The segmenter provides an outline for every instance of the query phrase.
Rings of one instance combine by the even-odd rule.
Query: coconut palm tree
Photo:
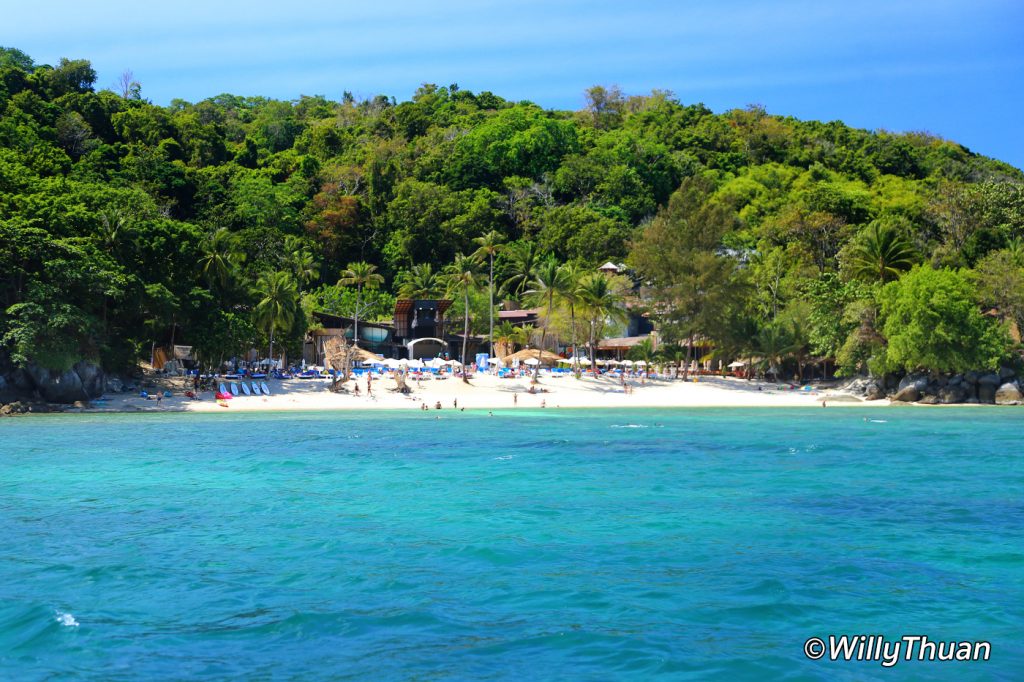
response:
[[[644,362],[645,373],[650,376],[651,367],[657,357],[653,348],[653,344],[650,338],[648,338],[629,349],[627,353],[627,358],[631,360]]]
[[[866,229],[860,242],[853,245],[848,256],[847,266],[854,276],[870,281],[888,282],[899,278],[902,273],[911,269],[914,264],[914,248],[893,226],[874,221]]]
[[[554,256],[549,255],[546,259],[540,262],[534,270],[534,274],[530,287],[525,293],[526,297],[536,305],[546,305],[546,311],[541,340],[537,350],[537,364],[534,372],[533,383],[539,381],[539,375],[541,354],[544,348],[553,306],[556,299],[565,289],[565,274],[557,260]]]
[[[496,342],[503,345],[507,351],[512,352],[516,345],[524,345],[528,340],[528,333],[525,328],[515,325],[506,320],[501,322],[494,330],[494,334],[492,337],[492,343]]]
[[[687,349],[676,343],[664,345],[658,350],[658,356],[661,362],[680,368],[687,358]],[[679,373],[677,369],[676,377]]]
[[[434,299],[444,295],[445,283],[440,275],[434,271],[430,263],[425,263],[412,266],[405,279],[399,286],[398,294],[400,298],[415,299]]]
[[[312,252],[303,248],[290,253],[287,258],[287,264],[300,287],[304,287],[317,280],[320,275],[319,264]]]
[[[574,263],[567,263],[562,266],[561,287],[558,293],[559,300],[568,307],[570,315],[571,341],[573,350],[574,372],[578,379],[579,373],[577,341],[576,314],[577,308],[581,302],[579,287],[584,272]]]
[[[353,345],[358,345],[358,323],[361,310],[361,295],[364,288],[374,289],[384,282],[383,276],[376,272],[377,266],[360,261],[360,262],[349,263],[338,281],[338,286],[354,286],[358,289],[354,316]]]
[[[463,378],[467,383],[465,368],[470,319],[469,304],[469,292],[476,284],[478,275],[479,261],[473,257],[458,253],[455,258],[454,262],[447,267],[445,277],[450,297],[461,293],[464,299],[464,328],[461,359],[464,367]]]
[[[200,272],[210,286],[218,284],[222,287],[226,287],[236,272],[237,268],[245,259],[245,254],[238,250],[237,237],[226,228],[221,227],[209,234],[203,240],[198,264]]]
[[[254,287],[254,292],[259,300],[254,309],[256,324],[268,331],[269,347],[268,357],[273,360],[273,347],[275,331],[289,329],[294,322],[298,307],[298,288],[290,273],[282,271],[261,274]]]
[[[508,247],[508,253],[511,262],[508,276],[502,286],[505,293],[518,301],[529,286],[534,276],[534,271],[540,261],[540,251],[535,242],[530,241],[517,243]]]
[[[771,323],[764,326],[752,340],[752,351],[761,356],[760,367],[765,375],[772,374],[777,380],[782,363],[795,352],[795,346],[789,330],[779,323]]]
[[[596,339],[601,327],[607,322],[625,322],[629,317],[624,307],[622,297],[613,287],[610,278],[603,274],[594,272],[584,276],[580,282],[579,289],[579,295],[590,322],[590,357],[592,371],[596,377],[596,361],[595,357]]]
[[[483,260],[486,256],[489,260],[489,276],[488,280],[489,294],[489,355],[494,356],[493,347],[494,325],[493,317],[494,303],[494,257],[504,249],[504,236],[495,230],[491,231],[473,240],[480,247],[471,255],[479,260]]]

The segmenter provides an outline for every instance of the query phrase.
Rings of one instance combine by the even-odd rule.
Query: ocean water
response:
[[[1020,452],[1024,409],[840,409],[685,410],[350,413],[47,416],[0,420],[0,680],[327,679],[637,680],[656,679],[1018,679],[1024,670],[1024,471]],[[974,662],[902,661],[889,670],[876,661],[808,660],[804,641],[833,634],[991,642],[991,660]]]

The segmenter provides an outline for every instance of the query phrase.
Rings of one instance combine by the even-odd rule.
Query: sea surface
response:
[[[0,420],[0,680],[329,679],[388,680],[907,679],[1012,680],[1024,675],[1024,409],[833,409],[562,410],[459,412],[41,416]],[[808,660],[804,641],[832,634],[991,642],[991,660],[975,662],[902,661],[888,669],[876,661]]]

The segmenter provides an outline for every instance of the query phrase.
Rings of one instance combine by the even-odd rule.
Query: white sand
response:
[[[226,402],[227,408],[219,405],[210,392],[204,392],[200,401],[187,400],[178,390],[172,398],[164,398],[158,407],[155,400],[146,400],[134,395],[112,395],[89,411],[195,411],[216,412],[357,409],[419,409],[424,401],[432,410],[439,401],[443,409],[464,408],[468,410],[526,408],[588,408],[664,407],[820,407],[823,398],[832,405],[888,405],[888,400],[864,402],[849,396],[817,391],[779,390],[778,384],[754,382],[732,378],[700,377],[698,381],[631,379],[632,393],[626,393],[618,379],[586,376],[578,380],[570,375],[543,376],[536,388],[544,391],[530,394],[530,378],[504,379],[478,373],[468,384],[457,378],[411,381],[412,393],[407,396],[394,391],[396,382],[388,377],[374,378],[372,397],[366,395],[366,378],[359,379],[360,396],[352,394],[353,382],[348,382],[349,393],[333,393],[328,390],[330,380],[268,380],[272,396],[240,396]]]

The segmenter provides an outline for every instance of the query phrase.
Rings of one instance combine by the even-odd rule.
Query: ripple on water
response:
[[[440,420],[377,414],[188,415],[188,426],[202,437],[182,448],[183,417],[170,415],[5,421],[0,491],[0,663],[9,679],[108,676],[113,679],[354,678],[612,679],[683,678],[761,679],[815,677],[824,673],[801,657],[800,644],[826,625],[898,634],[927,627],[990,639],[998,653],[981,674],[1009,680],[1024,667],[1021,571],[1024,465],[1005,448],[1019,440],[1016,413],[972,410],[894,411],[876,425],[877,412],[850,410],[662,410],[486,416]],[[907,676],[929,676],[932,669],[907,667]]]

